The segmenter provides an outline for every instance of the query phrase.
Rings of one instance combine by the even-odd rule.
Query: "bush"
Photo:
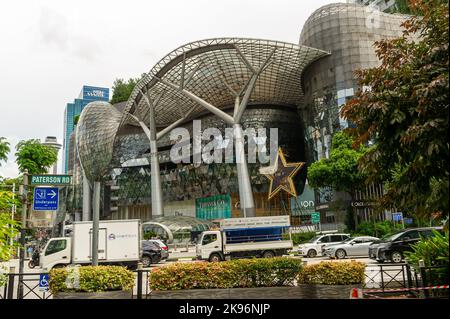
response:
[[[412,264],[417,270],[419,267],[419,260],[423,260],[426,267],[441,266],[443,267],[428,269],[427,274],[429,284],[435,285],[440,284],[448,284],[449,278],[449,236],[447,231],[444,235],[436,231],[433,230],[434,236],[427,238],[423,238],[417,243],[412,246],[413,251],[405,252],[405,256],[410,264]]]
[[[161,267],[153,269],[150,275],[149,280],[150,288],[154,290],[204,289],[215,288],[238,288],[261,287],[284,286],[293,286],[302,267],[302,260],[283,257],[276,258],[260,259],[245,259],[226,261],[218,263],[195,262],[193,263],[176,263],[165,267]]]
[[[365,279],[365,263],[352,261],[350,262],[321,262],[317,264],[309,265],[304,267],[299,276],[299,283],[304,284],[313,284],[338,285],[363,284]]]
[[[314,232],[305,232],[301,233],[293,233],[291,234],[292,240],[294,245],[298,245],[306,242],[316,236],[316,233]]]
[[[130,290],[134,286],[135,274],[124,267],[116,266],[81,266],[83,267],[64,268],[52,269],[49,274],[49,286],[52,293],[73,291],[80,292],[96,292],[120,290]]]
[[[402,226],[395,223],[391,221],[385,221],[381,222],[365,222],[361,223],[357,226],[354,234],[353,235],[357,234],[363,236],[373,236],[381,238],[386,235],[390,234],[402,228]]]

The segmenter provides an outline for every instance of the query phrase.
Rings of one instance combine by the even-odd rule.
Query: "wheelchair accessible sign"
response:
[[[34,190],[33,211],[58,211],[58,197],[59,192],[58,188],[54,187],[36,187]]]
[[[42,291],[48,291],[49,289],[49,275],[47,274],[40,274],[39,285],[39,290]]]

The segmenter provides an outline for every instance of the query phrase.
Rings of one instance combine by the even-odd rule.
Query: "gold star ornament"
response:
[[[305,162],[287,163],[283,151],[279,147],[275,164],[272,168],[267,167],[262,172],[270,181],[270,185],[269,189],[268,198],[269,200],[282,190],[295,197],[297,197],[297,195],[293,179],[298,172],[305,164]],[[271,171],[270,173],[263,173],[264,172],[268,172]]]

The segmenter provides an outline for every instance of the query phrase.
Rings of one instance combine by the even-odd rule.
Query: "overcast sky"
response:
[[[277,40],[298,43],[301,28],[310,14],[323,5],[334,2],[346,2],[337,0],[195,0],[149,1],[141,0],[116,1],[84,0],[70,1],[52,0],[2,1],[0,8],[0,137],[6,137],[11,144],[11,152],[7,163],[1,162],[0,176],[13,177],[19,175],[14,156],[16,143],[23,139],[38,138],[42,140],[47,136],[56,136],[61,144],[63,140],[63,120],[65,104],[77,97],[83,84],[111,88],[114,79],[135,77],[150,70],[156,62],[172,50],[188,42],[215,37],[247,37]],[[59,154],[59,171],[61,167],[62,150]]]

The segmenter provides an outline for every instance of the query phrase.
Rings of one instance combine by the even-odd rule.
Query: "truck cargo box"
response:
[[[99,262],[105,261],[110,262],[121,261],[119,262],[136,261],[140,260],[140,220],[115,220],[111,221],[99,221],[99,228],[98,255]],[[72,259],[73,263],[87,263],[91,262],[92,225],[92,221],[74,222],[72,234],[73,241],[72,248]]]

